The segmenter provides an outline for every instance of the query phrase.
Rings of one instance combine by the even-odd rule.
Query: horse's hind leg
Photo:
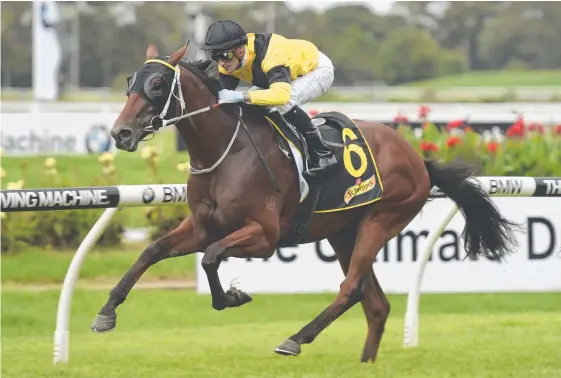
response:
[[[365,279],[363,290],[365,297],[362,302],[363,307],[368,323],[368,330],[367,339],[364,346],[361,362],[375,361],[385,327],[386,321],[390,311],[390,304],[376,277],[372,268]]]
[[[386,203],[370,213],[363,218],[358,228],[358,233],[350,261],[348,271],[334,302],[321,313],[311,322],[276,348],[275,352],[285,355],[298,355],[300,351],[300,345],[310,343],[326,328],[339,317],[358,302],[364,299],[362,284],[367,280],[372,268],[373,260],[386,242],[397,235],[415,216],[421,210],[424,200],[421,195],[413,195],[405,200],[395,203]],[[372,359],[372,347],[367,345],[363,359]],[[369,341],[379,341],[379,337],[373,337],[369,336]]]
[[[172,231],[167,235],[157,240],[148,246],[142,253],[137,260],[120,281],[111,291],[108,300],[100,311],[91,327],[94,332],[108,332],[115,328],[116,324],[116,309],[120,304],[124,302],[128,294],[134,285],[142,275],[149,267],[166,258],[188,255],[205,249],[206,245],[205,236],[202,230],[195,225],[194,218],[191,216],[180,224],[177,228]]]
[[[375,361],[377,353],[385,326],[386,320],[390,311],[390,304],[385,294],[381,288],[372,268],[365,278],[362,287],[363,298],[361,302],[368,324],[368,330],[367,337],[362,356],[361,362]],[[347,275],[355,242],[355,234],[354,230],[344,230],[346,231],[328,239],[336,254],[343,271],[345,275]]]

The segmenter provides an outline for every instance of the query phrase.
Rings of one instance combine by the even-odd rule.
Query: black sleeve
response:
[[[290,84],[291,82],[290,68],[285,66],[280,65],[272,68],[267,71],[266,74],[267,79],[270,85],[277,82],[285,82]]]
[[[230,75],[227,75],[220,73],[220,80],[225,89],[234,90],[238,87],[240,80],[240,79]]]

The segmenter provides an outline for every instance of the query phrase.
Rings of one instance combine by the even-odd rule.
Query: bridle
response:
[[[186,107],[181,89],[180,76],[180,71],[179,66],[173,66],[164,60],[158,59],[150,59],[145,62],[145,64],[152,63],[157,63],[162,64],[174,71],[174,75],[169,94],[163,109],[159,115],[155,115],[150,121],[150,124],[142,129],[143,132],[147,132],[153,136],[157,132],[163,127],[174,124],[180,119],[172,119],[175,121],[169,120],[164,120],[171,103],[172,97],[177,99],[181,107],[180,116],[175,118],[183,117]],[[175,93],[175,87],[177,87],[178,97]],[[142,140],[145,141],[144,137]]]
[[[186,118],[215,109],[227,102],[220,102],[198,110],[189,113],[185,113],[186,108],[181,88],[180,75],[180,69],[178,65],[174,67],[166,61],[159,59],[149,59],[144,63],[159,63],[164,65],[174,71],[174,76],[166,103],[161,113],[152,117],[148,126],[144,127],[141,131],[146,132],[148,136],[153,136],[149,139],[143,138],[142,141],[146,141],[151,139],[164,127],[174,125],[179,121]],[[211,167],[203,169],[196,169],[190,166],[189,171],[192,174],[203,174],[212,172],[221,164],[229,152],[238,134],[240,126],[242,122],[242,107],[239,105],[239,114],[237,114],[238,122],[234,133],[227,147],[221,156]],[[181,109],[179,116],[166,120],[165,117],[171,103],[172,97],[175,97],[179,102]],[[174,93],[177,86],[178,96]]]

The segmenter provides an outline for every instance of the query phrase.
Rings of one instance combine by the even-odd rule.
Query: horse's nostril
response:
[[[118,133],[116,138],[122,141],[130,139],[133,135],[133,134],[132,130],[128,129],[121,129]]]

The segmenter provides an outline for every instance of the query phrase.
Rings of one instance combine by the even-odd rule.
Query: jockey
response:
[[[304,40],[287,39],[277,34],[247,33],[235,22],[228,20],[211,23],[206,35],[204,47],[211,59],[219,63],[220,78],[225,88],[219,92],[219,102],[237,103],[242,102],[274,108],[304,134],[311,158],[309,172],[312,176],[335,164],[336,159],[332,151],[324,142],[316,126],[312,124],[310,116],[299,106],[321,95],[331,87],[334,77],[334,67],[330,59],[325,55],[312,43]],[[241,79],[254,85],[248,92],[235,91]]]

